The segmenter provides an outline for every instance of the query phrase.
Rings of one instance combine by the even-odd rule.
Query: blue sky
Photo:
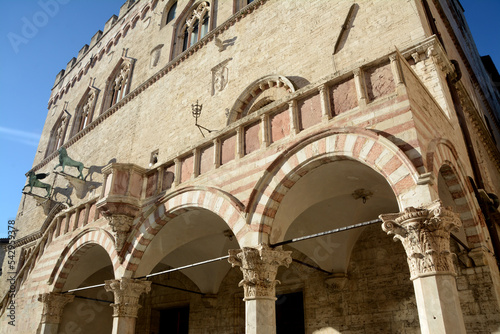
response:
[[[22,197],[21,191],[26,182],[25,173],[31,169],[38,142],[47,113],[47,104],[56,75],[79,51],[99,29],[103,29],[105,22],[114,14],[118,15],[120,7],[125,0],[24,0],[0,1],[0,10],[3,14],[0,23],[0,154],[0,238],[7,237],[7,221],[15,218]],[[500,69],[500,0],[461,0],[466,17],[481,55],[491,55],[496,65]]]

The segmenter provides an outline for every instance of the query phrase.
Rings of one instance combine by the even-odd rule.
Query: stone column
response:
[[[75,296],[68,294],[62,294],[51,292],[49,293],[39,294],[38,301],[43,303],[42,317],[41,322],[41,334],[57,334],[59,325],[61,321],[61,317],[66,304],[73,301]]]
[[[141,307],[138,302],[139,298],[142,293],[147,293],[152,289],[150,288],[151,282],[149,281],[144,281],[127,278],[123,278],[118,280],[109,280],[105,281],[105,287],[106,291],[113,291],[115,303],[110,305],[114,308],[113,315],[113,325],[112,334],[134,334],[138,309]]]
[[[451,333],[455,334],[466,333],[455,280],[456,274],[450,251],[450,231],[457,230],[461,225],[461,221],[458,215],[454,213],[448,208],[443,207],[441,201],[436,201],[421,208],[408,207],[401,213],[379,215],[383,222],[382,229],[390,235],[394,235],[394,239],[399,239],[405,248],[412,281],[414,285],[421,330],[421,334],[446,333]]]
[[[246,334],[276,334],[275,311],[275,285],[280,282],[275,279],[277,272],[279,266],[283,265],[288,267],[292,260],[290,251],[284,251],[280,249],[272,249],[265,245],[261,245],[256,248],[246,248],[234,250],[229,250],[229,257],[228,261],[234,266],[239,266],[243,274],[243,279],[238,285],[244,287],[244,296],[246,311]]]

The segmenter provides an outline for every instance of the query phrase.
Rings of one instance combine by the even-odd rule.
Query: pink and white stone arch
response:
[[[442,176],[455,204],[455,211],[460,215],[469,245],[478,246],[484,243],[484,233],[488,232],[485,224],[475,212],[480,212],[480,208],[475,200],[472,187],[466,176],[467,176],[464,166],[460,160],[458,153],[452,142],[446,139],[440,138],[434,140],[429,144],[426,157],[426,167],[428,172],[432,174],[436,181],[440,175]]]
[[[401,208],[400,198],[408,191],[416,186],[419,178],[419,174],[414,165],[401,149],[389,140],[371,131],[357,128],[338,128],[316,134],[289,148],[270,165],[254,189],[248,207],[247,223],[251,225],[253,230],[257,230],[264,234],[269,234],[277,211],[283,198],[293,185],[306,173],[324,163],[337,160],[348,159],[358,161],[370,167],[385,177],[395,194]],[[260,235],[260,242],[265,241],[264,235]]]
[[[115,242],[113,236],[108,232],[99,228],[90,228],[80,233],[71,240],[63,250],[48,280],[48,284],[52,284],[54,282],[53,292],[61,292],[63,288],[70,271],[80,258],[83,255],[91,248],[97,245],[103,248],[109,256],[116,277],[121,276],[118,272],[120,268],[119,258],[114,246]]]
[[[244,236],[249,232],[249,228],[246,224],[242,213],[244,209],[244,205],[235,198],[229,194],[216,188],[208,187],[193,186],[184,188],[174,192],[161,199],[158,204],[138,217],[134,223],[134,228],[130,233],[124,248],[127,252],[124,263],[126,277],[131,277],[137,269],[143,255],[147,247],[161,228],[171,220],[181,214],[190,210],[205,209],[217,215],[226,223],[233,233],[241,246],[244,244]]]

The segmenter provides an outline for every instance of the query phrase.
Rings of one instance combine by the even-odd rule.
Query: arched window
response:
[[[102,108],[101,113],[103,112],[121,100],[129,91],[133,65],[134,61],[133,59],[126,57],[122,57],[122,58],[117,65],[108,79],[106,85],[105,95]]]
[[[172,6],[170,8],[167,15],[166,24],[167,24],[172,21],[175,17],[176,12],[177,2],[174,2]]]
[[[71,137],[77,133],[85,128],[92,120],[97,98],[98,93],[97,89],[93,87],[89,87],[86,91],[79,103],[76,109],[75,116],[71,132]]]
[[[246,6],[252,3],[255,0],[235,0],[234,2],[233,13],[235,13],[239,11],[245,7]]]
[[[51,131],[49,141],[46,152],[45,157],[49,156],[53,152],[60,148],[64,143],[66,132],[67,126],[69,122],[70,115],[64,109],[61,113],[54,125]]]
[[[205,1],[199,4],[196,9],[192,11],[185,23],[183,30],[182,39],[182,52],[196,43],[208,34],[209,30],[210,20],[210,4]]]

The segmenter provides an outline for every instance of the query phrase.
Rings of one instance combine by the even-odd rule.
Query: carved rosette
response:
[[[127,278],[123,278],[119,280],[109,280],[105,281],[105,290],[109,292],[113,291],[115,303],[110,305],[114,308],[113,317],[131,317],[136,318],[138,310],[141,306],[139,304],[139,298],[142,293],[148,293],[151,289],[151,281],[144,281]]]
[[[43,303],[42,317],[41,322],[46,323],[59,324],[61,320],[62,313],[66,304],[73,301],[75,296],[70,294],[62,294],[50,292],[50,293],[39,294],[38,301]]]
[[[126,240],[128,234],[130,230],[133,223],[133,218],[126,215],[114,214],[106,217],[111,227],[115,237],[115,247],[118,253],[121,251]]]
[[[449,274],[456,275],[450,251],[450,233],[461,226],[461,221],[458,215],[449,208],[445,208],[440,201],[435,201],[429,205],[419,208],[410,207],[405,209],[404,212],[393,214],[383,214],[379,216],[383,221],[382,229],[390,235],[394,235],[394,239],[399,239],[402,243],[406,252],[412,280],[421,277],[438,274]]]
[[[254,299],[261,297],[275,298],[275,285],[281,283],[275,279],[279,265],[288,267],[292,260],[291,255],[291,251],[284,251],[278,248],[273,250],[266,245],[261,245],[256,248],[245,247],[242,249],[229,250],[229,257],[228,261],[234,266],[239,266],[243,274],[243,279],[238,285],[244,287],[245,300]]]

